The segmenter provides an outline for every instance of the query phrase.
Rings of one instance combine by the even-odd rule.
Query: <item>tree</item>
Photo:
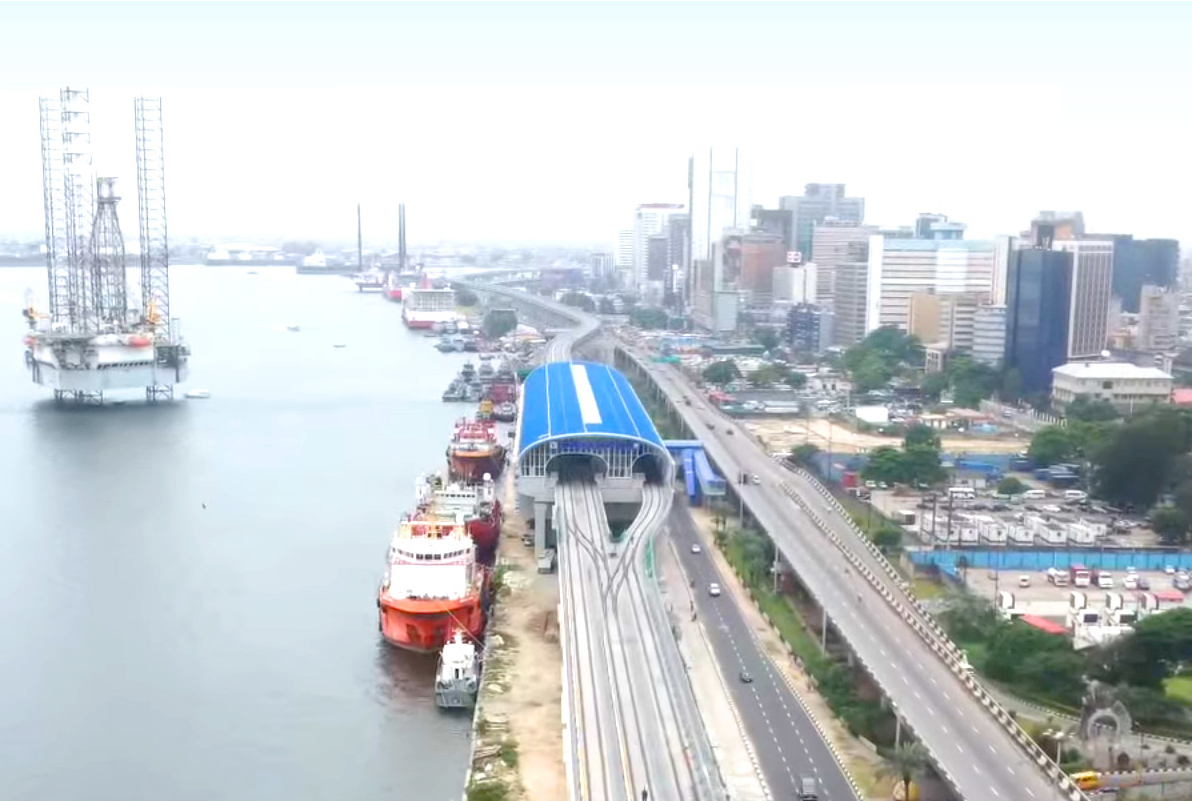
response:
[[[466,307],[471,307],[479,305],[480,300],[476,294],[471,289],[461,288],[455,291],[455,300],[458,305]]]
[[[999,494],[1006,495],[1016,495],[1020,494],[1028,489],[1027,485],[1016,477],[1012,476],[1007,476],[1000,481],[996,490]]]
[[[573,291],[564,294],[561,298],[561,302],[566,305],[576,307],[593,314],[596,310],[596,304],[592,297],[584,293]]]
[[[951,386],[951,382],[947,373],[940,371],[926,374],[920,382],[919,389],[923,395],[937,398]]]
[[[813,468],[816,458],[821,451],[819,447],[812,443],[804,443],[791,448],[791,458],[795,463],[808,468]]]
[[[1101,678],[1113,682],[1123,682],[1136,687],[1162,688],[1163,680],[1176,673],[1192,656],[1192,608],[1178,608],[1158,614],[1148,615],[1136,624],[1133,633],[1112,642],[1099,653],[1097,660]]]
[[[603,315],[611,315],[616,313],[616,309],[614,301],[610,298],[606,296],[603,296],[599,299],[598,308],[599,313]]]
[[[922,774],[928,765],[929,755],[925,747],[917,742],[909,742],[898,746],[886,754],[892,769],[902,782],[904,799],[910,799],[910,785],[913,780]]]
[[[780,344],[780,340],[777,334],[771,329],[759,329],[754,332],[753,338],[756,342],[761,345],[764,350],[768,351],[773,349]]]
[[[905,472],[902,452],[898,449],[891,446],[879,446],[870,452],[869,457],[862,471],[863,478],[868,481],[877,481],[889,483],[897,483],[903,479]]]
[[[630,321],[640,328],[648,330],[657,329],[665,329],[669,321],[665,310],[657,307],[634,307],[630,313]]]
[[[711,384],[722,385],[727,384],[741,377],[740,371],[735,361],[727,359],[714,362],[703,369],[701,374],[704,381]]]
[[[978,408],[981,401],[993,396],[1001,383],[1001,378],[995,369],[984,363],[975,361],[967,356],[956,356],[949,362],[948,372],[953,390],[953,401],[956,406],[967,408]]]
[[[940,454],[939,449],[924,445],[913,445],[906,448],[902,456],[903,482],[918,485],[933,485],[941,482],[945,477],[945,472],[940,463]]]
[[[1189,450],[1189,429],[1187,415],[1174,410],[1163,409],[1138,416],[1115,428],[1107,440],[1097,447],[1093,455],[1097,494],[1115,503],[1149,508],[1177,474],[1181,456]]]
[[[805,374],[796,370],[788,370],[784,382],[789,386],[795,389],[799,389],[805,386],[808,380]]]
[[[1056,647],[1039,653],[1020,654],[1021,663],[1017,670],[1018,682],[1038,693],[1070,706],[1079,706],[1086,689],[1084,681],[1085,661],[1081,655],[1068,647],[1065,640],[1065,648]],[[1057,635],[1044,635],[1059,639]]]
[[[1013,682],[1019,679],[1025,656],[1029,654],[1040,654],[1052,651],[1070,651],[1071,647],[1066,638],[1059,635],[1051,634],[1021,622],[1016,621],[998,629],[990,641],[984,670],[991,678],[1009,682]]]
[[[788,368],[784,366],[772,363],[763,364],[748,376],[749,383],[756,387],[763,387],[775,383],[786,381],[789,375],[792,371]]]
[[[988,642],[1004,624],[992,602],[983,597],[967,593],[951,596],[940,616],[941,622],[954,640],[961,643]]]
[[[904,435],[904,447],[908,448],[916,446],[923,446],[939,450],[941,446],[941,440],[935,429],[920,423],[916,423],[908,428]]]
[[[483,319],[482,327],[485,337],[491,340],[498,339],[516,328],[518,324],[516,312],[512,309],[490,309]]]
[[[1150,513],[1149,522],[1152,529],[1160,538],[1165,545],[1174,546],[1186,544],[1189,527],[1189,519],[1187,515],[1182,509],[1175,506],[1159,506]]]
[[[1075,397],[1064,409],[1064,416],[1071,420],[1077,420],[1085,422],[1104,422],[1117,419],[1119,414],[1116,408],[1109,402],[1103,399],[1096,399],[1084,394]]]
[[[884,522],[872,535],[872,540],[885,555],[897,550],[901,547],[903,533],[901,528],[889,522]]]
[[[1035,433],[1029,446],[1028,455],[1033,463],[1041,467],[1046,467],[1056,463],[1065,461],[1075,456],[1076,450],[1075,444],[1071,435],[1065,428],[1058,426],[1047,426]]]

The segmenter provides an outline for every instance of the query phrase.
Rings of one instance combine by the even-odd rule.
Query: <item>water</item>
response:
[[[437,354],[430,339],[404,330],[398,307],[335,276],[295,276],[291,269],[261,269],[257,276],[235,268],[182,267],[172,270],[172,308],[193,348],[191,387],[208,387],[212,399],[81,409],[58,408],[24,371],[20,309],[26,286],[46,297],[43,269],[0,269],[0,783],[5,801],[75,798],[92,800],[459,799],[468,751],[468,718],[440,714],[433,702],[434,661],[395,651],[378,639],[375,596],[392,527],[411,501],[416,474],[442,464],[452,421],[466,410],[440,402],[439,395],[466,356]]]

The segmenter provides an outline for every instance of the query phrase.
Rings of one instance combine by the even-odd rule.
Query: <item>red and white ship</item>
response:
[[[455,291],[449,288],[436,289],[425,276],[418,286],[407,287],[402,290],[403,322],[410,329],[431,329],[437,324],[455,323],[460,317],[455,310]]]
[[[484,604],[488,578],[487,572],[476,560],[475,546],[461,515],[448,516],[422,511],[400,523],[390,545],[387,568],[378,594],[379,626],[384,639],[392,645],[417,652],[430,653],[439,651],[457,629],[477,638],[483,633],[485,622]]]
[[[496,488],[491,477],[486,475],[480,484],[466,484],[456,481],[445,481],[437,472],[427,472],[416,481],[416,497],[419,510],[442,515],[462,515],[467,531],[476,545],[479,561],[486,565],[491,564],[495,556],[501,529],[502,516],[501,505],[496,496]]]
[[[470,483],[484,482],[486,476],[491,479],[499,476],[505,465],[506,449],[500,442],[495,422],[490,420],[469,420],[465,418],[457,421],[447,454],[451,478]]]

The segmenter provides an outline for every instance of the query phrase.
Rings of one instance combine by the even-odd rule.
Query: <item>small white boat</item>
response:
[[[446,709],[469,709],[474,707],[479,686],[480,660],[475,644],[461,632],[457,630],[442,649],[436,674],[435,691],[437,706]]]
[[[333,347],[337,349],[345,348],[347,344],[343,343],[335,343],[334,342]]]
[[[301,330],[299,325],[292,324],[286,326],[286,330],[292,332],[298,332]]]
[[[189,399],[209,399],[211,394],[209,389],[203,388],[194,388],[196,389],[189,390],[185,393],[185,397]]]

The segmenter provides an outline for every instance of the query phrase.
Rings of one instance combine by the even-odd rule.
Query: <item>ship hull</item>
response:
[[[482,482],[486,473],[494,480],[500,476],[505,464],[505,450],[499,447],[486,454],[479,454],[471,453],[463,455],[449,451],[449,464],[452,477],[458,480],[477,483]]]
[[[428,330],[432,329],[436,322],[432,320],[413,318],[404,316],[403,321],[406,327],[413,330]]]
[[[379,601],[379,624],[382,637],[392,646],[419,653],[437,653],[450,638],[453,631],[459,627],[472,637],[482,637],[485,626],[485,615],[479,595],[452,602],[402,601],[388,599],[383,593]]]

